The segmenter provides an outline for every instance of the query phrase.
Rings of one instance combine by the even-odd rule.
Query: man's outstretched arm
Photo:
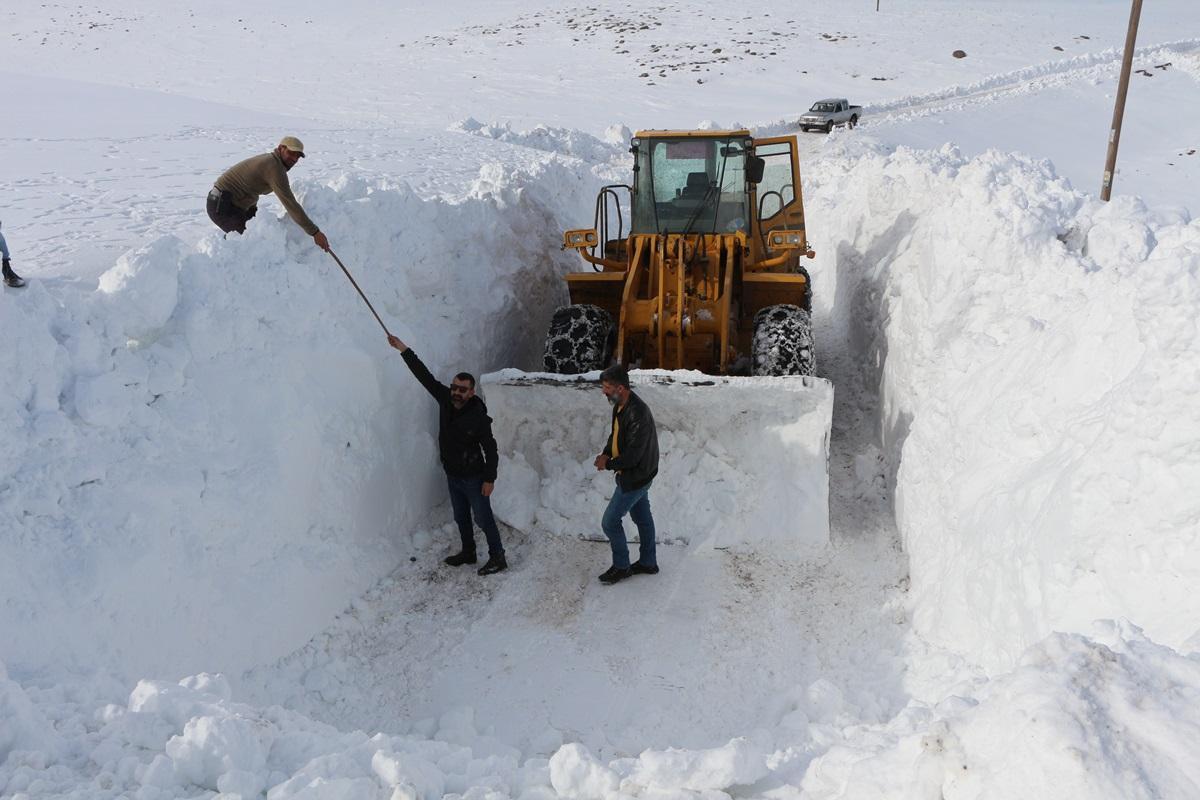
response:
[[[401,340],[397,337],[389,334],[388,339],[390,345],[400,352],[407,366],[422,385],[439,403],[450,401],[450,391],[448,387],[438,382],[412,350]]]

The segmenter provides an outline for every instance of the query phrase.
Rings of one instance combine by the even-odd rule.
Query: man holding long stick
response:
[[[439,383],[412,350],[398,337],[388,334],[389,344],[400,352],[408,368],[439,405],[439,446],[441,462],[446,474],[453,513],[460,532],[461,551],[444,559],[448,566],[475,564],[477,559],[472,517],[484,532],[488,544],[489,559],[477,572],[483,576],[507,569],[505,553],[490,502],[498,467],[498,450],[485,403],[475,393],[475,378],[469,373],[459,372],[448,387]]]
[[[217,179],[207,198],[207,212],[213,222],[226,233],[233,232],[244,234],[247,222],[257,214],[258,197],[274,192],[292,218],[314,241],[322,250],[329,251],[330,245],[326,236],[308,216],[292,192],[287,173],[300,159],[305,157],[303,144],[295,136],[285,136],[273,151],[245,159],[227,170]]]

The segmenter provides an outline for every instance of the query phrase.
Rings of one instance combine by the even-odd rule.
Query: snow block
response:
[[[659,541],[741,550],[769,548],[776,553],[801,552],[826,545],[829,537],[828,482],[827,469],[834,389],[825,379],[806,377],[718,377],[692,371],[632,371],[632,387],[653,412],[659,437],[660,466],[650,494]],[[614,474],[595,470],[592,460],[604,448],[610,428],[610,408],[599,390],[598,373],[569,376],[507,370],[482,376],[481,389],[491,413],[500,452],[499,476],[492,504],[499,518],[518,529],[603,540],[599,522],[613,489]]]

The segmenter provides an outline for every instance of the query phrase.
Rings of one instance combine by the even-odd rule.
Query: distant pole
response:
[[[880,9],[880,0],[876,0],[876,11],[878,12]]]
[[[1133,0],[1113,118],[1110,130],[1105,168],[1102,185],[1101,196],[1102,201],[1109,201],[1110,197],[1123,117],[1131,71],[1132,61],[1142,4],[1142,0]]]

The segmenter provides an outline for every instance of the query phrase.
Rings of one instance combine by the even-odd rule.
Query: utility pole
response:
[[[1132,65],[1132,61],[1142,4],[1142,0],[1133,0],[1114,112],[1109,135],[1108,148],[1100,198],[1104,201],[1110,201],[1111,192],[1121,128]]]

